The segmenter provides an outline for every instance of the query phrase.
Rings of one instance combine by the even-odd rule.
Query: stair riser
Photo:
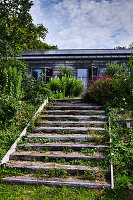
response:
[[[73,104],[78,103],[85,103],[87,102],[83,99],[55,99],[55,102],[54,100],[53,104],[62,103],[75,103]]]
[[[68,123],[64,122],[56,122],[58,123],[54,122],[56,123],[52,122],[47,122],[43,121],[45,122],[41,122],[37,125],[39,126],[54,127],[95,127],[96,126],[101,127],[105,127],[103,126],[107,123],[105,122],[101,122],[97,123],[96,120],[94,124],[94,122],[92,123],[90,122],[86,123],[82,122],[84,123],[78,122],[71,123],[73,122],[70,123],[69,121]]]
[[[35,136],[37,137],[31,136],[27,136],[28,139],[47,139],[54,142],[55,141],[67,141],[76,142],[85,141],[86,143],[86,141],[90,142],[91,141],[95,141],[95,138],[93,137],[87,137],[89,138],[85,137],[74,137],[76,138],[72,137],[64,137],[66,136],[62,137],[56,137],[52,136],[54,137],[49,137],[47,136],[43,138],[44,137],[41,137],[37,136],[39,137]]]
[[[78,129],[80,130],[65,128],[67,129],[63,128],[65,129],[58,129],[52,128],[54,129],[50,128],[43,128],[39,127],[41,128],[35,128],[33,129],[33,133],[40,133],[38,132],[45,133],[50,133],[65,134],[88,134],[92,132],[92,131],[97,132],[105,132],[104,128],[103,130],[101,129],[96,129],[88,130],[86,127],[86,130],[82,129]]]
[[[83,175],[85,171],[86,170],[79,169],[81,170],[77,169],[73,169],[59,168],[58,167],[54,168],[49,167],[41,168],[23,167],[13,166],[13,168],[14,168],[21,171],[22,172],[26,172],[30,174],[34,173],[34,174],[38,173],[39,170],[41,170],[41,172],[44,171],[44,174],[47,174],[47,171],[53,169],[58,169],[56,170],[60,169],[64,169],[68,172],[66,173],[73,176],[79,175]],[[91,170],[91,169],[87,171],[94,173],[92,172],[96,173],[94,174],[99,173],[99,171]]]
[[[103,109],[103,108],[99,106],[95,107],[97,106],[81,106],[83,107],[77,106],[72,106],[74,105],[70,106],[49,106],[48,105],[47,110],[79,110],[77,111],[81,110],[79,111],[85,110],[89,110],[87,111],[92,110],[99,110]]]
[[[37,150],[42,150],[57,151],[65,151],[66,149],[70,149],[75,151],[79,151],[83,149],[95,149],[95,151],[101,151],[99,152],[104,151],[108,148],[104,147],[96,147],[98,148],[92,147],[78,147],[74,146],[76,147],[68,146],[50,146],[46,145],[48,146],[43,145],[39,146],[26,146],[26,149],[24,146],[18,145],[18,149],[21,150],[26,150],[24,149],[29,150],[33,151],[32,150],[34,151]]]
[[[100,117],[94,116],[96,117],[90,116],[71,116],[73,117],[69,116],[64,116],[66,117],[60,116],[55,116],[57,115],[53,116],[41,116],[41,119],[44,120],[54,120],[52,121],[56,120],[54,121],[60,120],[65,121],[66,120],[81,121],[79,120],[88,121],[106,121],[107,119],[107,117]]]
[[[25,161],[32,161],[34,160],[39,161],[43,161],[47,158],[48,158],[48,162],[53,162],[57,160],[58,158],[58,160],[62,159],[66,161],[78,160],[89,161],[102,161],[106,158],[104,156],[98,157],[84,157],[86,156],[82,157],[80,157],[72,156],[74,157],[70,156],[72,157],[66,156],[67,157],[63,156],[43,156],[45,155],[40,156],[24,155],[11,155],[10,158],[10,160],[14,160]]]
[[[104,114],[104,111],[93,111],[89,110],[91,111],[44,111],[43,110],[42,115],[44,114],[45,115],[99,115],[100,113],[100,115]]]
[[[78,134],[86,134],[90,131],[80,130],[82,129],[78,130],[76,130],[72,129],[74,130],[68,129],[61,130],[61,128],[59,131],[59,129],[41,128],[37,129],[39,128],[35,128],[34,130],[33,128],[33,133],[40,133],[38,132],[46,133],[50,133],[65,134],[69,134],[67,133],[71,134],[75,134],[73,133]]]
[[[28,180],[14,179],[16,178],[12,179],[5,179],[7,178],[1,180],[4,182],[9,183],[23,184],[34,185],[41,185],[56,186],[62,187],[63,186],[72,187],[76,187],[91,188],[98,188],[96,189],[100,188],[98,189],[103,188],[110,188],[110,187],[109,183],[108,185],[104,184],[93,184],[89,183],[91,184],[84,183],[80,182],[82,183],[71,182],[73,183],[69,182],[65,182],[55,181],[49,181],[33,180]]]

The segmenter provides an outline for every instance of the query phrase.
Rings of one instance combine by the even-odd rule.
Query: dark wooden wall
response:
[[[103,59],[105,60],[99,59],[88,60],[86,59],[75,59],[77,60],[71,59],[66,60],[64,59],[56,60],[27,60],[30,72],[31,71],[35,68],[42,68],[49,67],[53,68],[53,75],[54,77],[58,75],[58,68],[61,66],[67,66],[72,69],[74,76],[78,75],[77,74],[77,69],[80,68],[88,68],[88,69],[92,67],[97,67],[98,69],[98,74],[101,75],[104,71],[106,67],[106,64],[112,62],[116,62],[120,64],[120,65],[124,63],[126,64],[128,63],[128,59],[122,59],[118,60],[114,59]]]

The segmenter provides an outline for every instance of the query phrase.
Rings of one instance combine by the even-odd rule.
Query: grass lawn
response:
[[[37,186],[25,185],[21,185],[11,184],[1,183],[0,186],[0,200],[30,200],[28,199],[33,200],[102,200],[100,199],[109,200],[127,200],[131,199],[131,197],[127,197],[128,192],[127,191],[105,190],[87,189],[79,188],[71,188],[63,187],[61,188],[57,187]]]

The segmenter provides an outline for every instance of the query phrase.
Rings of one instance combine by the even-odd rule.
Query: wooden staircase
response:
[[[31,133],[24,137],[17,147],[17,151],[10,155],[10,159],[6,166],[9,166],[18,169],[25,173],[21,176],[7,177],[3,178],[3,181],[25,184],[38,184],[62,186],[65,185],[71,187],[99,188],[110,188],[110,183],[107,179],[109,169],[104,167],[104,161],[106,158],[106,150],[108,147],[105,143],[104,131],[105,132],[104,126],[107,122],[107,116],[105,116],[101,106],[98,106],[93,104],[85,103],[81,100],[77,99],[78,100],[57,100],[47,107],[45,111],[42,111],[40,116],[41,120],[36,126]]]

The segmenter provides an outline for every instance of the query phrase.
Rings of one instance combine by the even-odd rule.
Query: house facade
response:
[[[128,62],[132,51],[132,49],[71,49],[67,50],[63,49],[64,50],[25,50],[22,54],[21,58],[19,59],[26,61],[28,64],[29,69],[34,77],[38,79],[40,75],[40,73],[44,73],[45,75],[45,81],[47,82],[53,77],[58,77],[59,73],[59,67],[61,66],[65,67],[66,66],[72,69],[73,75],[75,76],[86,84],[87,84],[89,80],[93,80],[95,76],[97,76],[103,74],[106,67],[107,63],[116,62],[120,65],[125,63],[127,65]]]

